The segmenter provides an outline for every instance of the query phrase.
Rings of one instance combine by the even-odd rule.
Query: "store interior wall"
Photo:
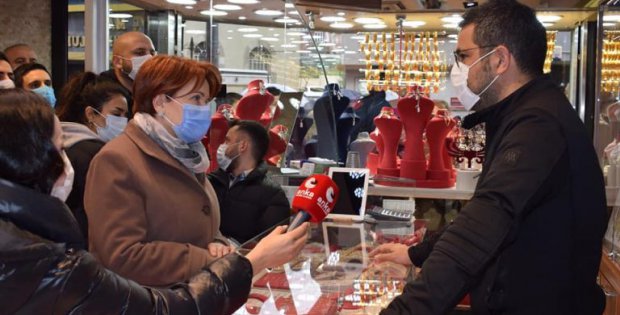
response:
[[[0,50],[17,43],[25,43],[30,45],[38,55],[39,62],[51,70],[51,6],[52,0],[4,1],[0,1],[0,25],[2,25],[2,30],[0,33]]]

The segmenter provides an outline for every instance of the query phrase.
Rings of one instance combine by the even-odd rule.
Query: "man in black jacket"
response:
[[[605,304],[604,296],[596,281],[601,254],[602,239],[606,226],[606,204],[603,178],[591,140],[579,118],[560,89],[542,71],[546,50],[546,32],[531,9],[514,1],[496,0],[466,11],[461,25],[451,78],[463,106],[472,108],[477,112],[465,118],[463,127],[468,128],[485,122],[487,135],[487,156],[474,196],[436,242],[431,253],[423,264],[421,276],[406,287],[402,295],[394,300],[381,314],[446,314],[466,293],[471,293],[473,314],[601,314]]]
[[[256,121],[234,121],[226,135],[225,142],[218,149],[217,158],[220,168],[207,176],[217,194],[220,206],[221,218],[220,230],[224,235],[242,243],[248,240],[289,217],[290,213],[290,206],[285,194],[280,186],[267,177],[267,169],[263,159],[269,146],[269,137],[265,128]]]

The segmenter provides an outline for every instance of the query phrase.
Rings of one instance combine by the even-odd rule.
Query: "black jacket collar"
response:
[[[78,248],[85,248],[84,238],[79,230],[77,222],[65,204],[57,198],[41,193],[29,188],[15,184],[6,180],[0,179],[0,219],[8,221],[14,224],[18,227],[51,241],[59,243],[66,243],[69,247]]]
[[[264,162],[260,162],[255,169],[251,171],[248,176],[240,183],[245,182],[249,183],[254,181],[261,180],[266,176],[268,170],[266,165]],[[222,184],[228,185],[229,181],[229,173],[225,171],[219,168],[209,175],[218,180]]]
[[[555,86],[555,84],[552,80],[549,75],[541,75],[531,80],[499,102],[484,109],[471,114],[465,117],[462,124],[462,128],[469,129],[481,123],[496,123],[501,121],[516,110],[522,102],[521,101],[523,97],[533,92]]]

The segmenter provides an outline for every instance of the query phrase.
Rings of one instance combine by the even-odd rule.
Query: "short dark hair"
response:
[[[524,74],[535,76],[542,74],[547,49],[546,32],[545,28],[538,20],[534,11],[530,8],[513,0],[492,0],[477,7],[472,8],[466,11],[459,25],[462,28],[471,24],[475,25],[474,36],[474,41],[479,47],[501,45],[505,45],[514,57],[518,66]]]
[[[41,64],[37,63],[27,63],[29,64],[24,64],[14,69],[15,85],[19,88],[24,88],[23,85],[23,78],[30,72],[34,70],[42,70],[48,73],[49,75],[49,72],[46,67]]]
[[[85,113],[85,109],[90,106],[101,112],[103,105],[115,96],[120,95],[126,98],[128,97],[121,86],[114,82],[105,79],[92,72],[85,72],[72,77],[68,83],[63,88],[60,94],[58,103],[56,107],[56,112],[61,121],[73,122],[84,124],[88,123]]]
[[[259,123],[255,121],[247,120],[233,120],[230,125],[230,129],[237,126],[237,130],[245,133],[249,137],[252,142],[252,156],[258,164],[261,160],[262,161],[269,147],[269,135],[266,129]]]
[[[267,91],[274,96],[278,96],[281,95],[281,91],[282,92],[279,88],[271,86],[266,88]]]
[[[51,107],[42,97],[32,92],[20,89],[6,89],[0,91],[0,178],[31,188],[46,194],[50,193],[54,184],[64,170],[64,163],[60,154],[53,142],[54,124],[54,115]]]
[[[4,53],[2,52],[0,52],[0,60],[5,61],[8,63],[10,63],[8,59]]]
[[[242,97],[242,95],[238,93],[233,92],[229,92],[223,97],[218,97],[216,100],[217,105],[225,104],[232,105],[237,101],[239,101]]]

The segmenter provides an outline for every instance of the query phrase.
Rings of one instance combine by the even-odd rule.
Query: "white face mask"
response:
[[[132,65],[132,69],[130,73],[126,74],[133,80],[135,80],[137,74],[142,65],[148,60],[153,57],[153,56],[149,54],[145,54],[147,55],[136,57],[134,57],[130,59]],[[126,60],[128,59],[122,58]]]
[[[2,81],[0,81],[0,89],[11,89],[15,88],[15,86],[14,82],[10,79],[6,79]]]
[[[97,129],[97,133],[102,141],[107,142],[118,136],[125,128],[129,120],[125,117],[114,116],[109,114],[105,116],[94,108],[93,109],[95,112],[106,119],[106,127],[101,127],[97,125],[97,124],[93,122]]]
[[[75,173],[71,163],[63,149],[60,153],[64,163],[64,180],[60,183],[56,182],[50,194],[52,196],[56,197],[62,201],[65,202],[72,190],[74,179]]]
[[[487,91],[497,79],[500,76],[498,75],[478,94],[476,94],[470,90],[467,84],[469,69],[483,59],[490,55],[496,51],[496,48],[488,53],[482,56],[469,66],[463,63],[460,63],[459,66],[453,65],[450,76],[452,84],[455,88],[457,92],[457,97],[463,105],[467,110],[471,110],[474,106],[480,99],[480,95]]]
[[[217,161],[219,166],[222,170],[227,171],[228,168],[234,160],[235,159],[240,156],[240,153],[230,159],[225,153],[228,147],[228,144],[224,143],[218,147],[217,154]],[[239,143],[234,143],[237,144]]]

